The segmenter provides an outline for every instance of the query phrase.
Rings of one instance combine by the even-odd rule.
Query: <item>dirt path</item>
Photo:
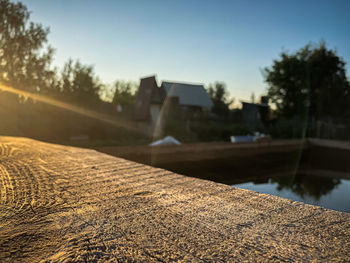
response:
[[[89,150],[49,144],[22,138],[0,137],[0,262],[122,262],[126,261],[147,262],[168,262],[172,260],[197,262],[210,261],[214,262],[247,260],[260,262],[265,261],[350,261],[350,214],[337,212],[232,187],[207,181],[187,177]]]

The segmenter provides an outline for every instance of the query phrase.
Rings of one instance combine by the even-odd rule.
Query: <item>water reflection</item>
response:
[[[311,197],[315,199],[315,201],[319,200],[321,196],[325,195],[329,193],[336,188],[340,184],[341,180],[337,178],[326,177],[324,176],[319,176],[302,174],[298,174],[291,177],[279,177],[271,178],[271,183],[278,183],[277,190],[280,191],[285,190],[289,190],[296,194],[302,198]]]
[[[236,184],[233,186],[245,189],[253,190],[259,192],[278,196],[290,199],[295,201],[299,201],[310,204],[321,206],[326,208],[350,213],[350,196],[349,192],[350,188],[350,180],[321,176],[298,174],[294,176],[287,176],[270,178],[264,181],[258,181]]]

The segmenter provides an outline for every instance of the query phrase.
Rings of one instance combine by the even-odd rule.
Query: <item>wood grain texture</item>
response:
[[[0,137],[0,262],[148,262],[167,262],[174,261],[197,262],[225,262],[246,261],[257,262],[306,261],[343,262],[350,261],[350,214],[337,212],[276,197],[198,179],[187,177],[164,170],[143,165],[90,150],[56,145],[23,138]]]

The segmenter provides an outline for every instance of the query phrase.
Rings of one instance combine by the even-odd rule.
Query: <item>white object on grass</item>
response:
[[[181,143],[173,137],[171,136],[167,136],[164,138],[151,143],[149,146],[168,145],[180,145]]]
[[[230,136],[231,141],[232,143],[247,142],[252,142],[254,141],[254,137],[256,136],[247,135],[245,136]]]
[[[265,138],[265,139],[269,139],[271,137],[268,135],[266,135],[262,133],[256,132],[255,131],[254,135],[238,136],[230,136],[231,141],[232,143],[247,142],[253,142],[258,141]]]

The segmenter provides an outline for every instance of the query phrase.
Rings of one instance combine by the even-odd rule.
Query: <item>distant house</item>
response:
[[[268,122],[269,118],[270,107],[269,107],[267,98],[263,96],[262,98],[261,96],[261,103],[256,103],[242,102],[242,113],[243,121],[249,126],[254,127],[264,125]]]
[[[136,109],[135,116],[137,121],[146,121],[151,122],[152,126],[155,126],[158,120],[160,115],[165,108],[169,108],[169,105],[174,105],[179,107],[183,113],[188,112],[192,112],[208,110],[213,106],[213,104],[209,95],[206,91],[203,85],[172,82],[163,81],[160,87],[158,87],[155,76],[145,78],[141,79],[136,101]]]
[[[170,82],[162,82],[161,88],[165,91],[167,97],[178,97],[179,103],[180,106],[186,108],[209,109],[214,105],[209,95],[206,91],[203,85],[193,84],[182,83]]]
[[[141,79],[139,89],[137,93],[136,104],[135,114],[136,120],[141,121],[146,121],[150,119],[153,112],[158,111],[163,103],[165,96],[165,92],[158,87],[155,76],[145,78]]]

